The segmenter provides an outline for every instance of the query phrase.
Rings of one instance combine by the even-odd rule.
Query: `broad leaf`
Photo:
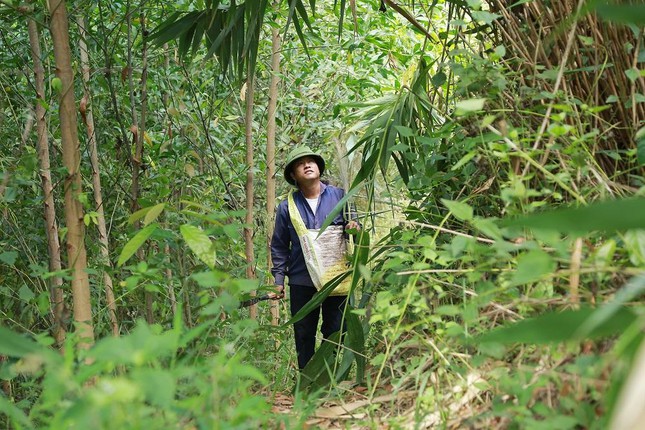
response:
[[[445,199],[441,199],[442,202],[450,211],[457,219],[464,221],[471,221],[473,218],[473,210],[471,206],[463,202],[452,201]]]
[[[32,353],[43,353],[45,348],[28,338],[18,334],[4,327],[0,326],[0,354],[3,355],[20,358]]]
[[[456,109],[457,113],[463,113],[479,111],[483,109],[486,99],[482,98],[477,98],[475,99],[471,99],[460,101],[456,103]]]
[[[511,285],[516,286],[540,280],[544,276],[553,272],[556,268],[556,263],[552,257],[544,251],[538,250],[534,250],[522,255],[517,258],[517,268],[511,280]]]
[[[117,262],[117,266],[122,266],[128,259],[134,255],[137,251],[156,230],[159,226],[155,223],[148,226],[141,230],[131,239],[127,243],[122,250]]]
[[[214,268],[216,261],[216,253],[214,245],[204,231],[198,227],[188,224],[180,226],[180,231],[184,239],[190,248],[197,256],[204,263],[210,268]]]

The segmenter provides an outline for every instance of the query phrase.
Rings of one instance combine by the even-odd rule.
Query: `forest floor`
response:
[[[353,429],[357,430],[370,429],[419,429],[444,428],[450,429],[467,428],[477,428],[465,422],[480,414],[475,405],[482,405],[480,384],[484,381],[477,375],[473,374],[468,377],[464,384],[448,390],[448,395],[438,404],[431,405],[425,404],[417,390],[395,391],[389,384],[390,392],[370,398],[366,387],[351,387],[342,398],[326,399],[309,415],[301,428],[308,429]],[[279,414],[295,414],[294,405],[294,396],[290,393],[274,393],[272,412]]]

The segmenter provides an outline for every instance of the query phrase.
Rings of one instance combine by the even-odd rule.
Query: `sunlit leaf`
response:
[[[165,203],[161,203],[154,206],[152,206],[146,214],[143,222],[145,227],[146,226],[148,225],[152,222],[156,220],[158,216],[162,213],[165,208]]]
[[[214,245],[204,231],[198,227],[188,224],[180,226],[180,231],[184,239],[190,248],[200,260],[206,264],[210,268],[214,268],[216,261],[216,251]]]
[[[469,205],[467,203],[455,201],[451,201],[446,199],[441,199],[442,202],[450,211],[457,219],[464,221],[469,221],[473,219],[473,208]]]
[[[133,238],[128,241],[121,252],[117,262],[117,266],[122,266],[128,259],[134,255],[137,251],[156,230],[158,228],[158,224],[151,224],[146,227],[138,232]]]
[[[463,113],[479,111],[483,109],[486,99],[484,98],[478,98],[474,99],[463,100],[456,103],[456,111],[459,113]]]

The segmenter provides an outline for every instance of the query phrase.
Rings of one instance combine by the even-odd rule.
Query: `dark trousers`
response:
[[[320,314],[322,309],[322,322],[321,333],[326,340],[335,332],[341,330],[344,309],[347,296],[328,296],[319,307],[315,308],[307,315],[299,321],[294,324],[294,328],[295,342],[299,368],[302,370],[313,356],[315,351],[317,328]],[[314,287],[295,285],[290,285],[290,308],[292,316],[308,303],[317,291]]]

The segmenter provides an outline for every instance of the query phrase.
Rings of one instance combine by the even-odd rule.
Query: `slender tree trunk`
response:
[[[247,265],[246,270],[246,277],[249,279],[255,279],[255,261],[253,245],[253,216],[254,194],[254,151],[252,138],[254,93],[254,81],[250,72],[247,79],[246,96],[245,126],[246,148],[246,156],[247,174],[245,190],[246,192],[246,215],[244,232],[245,244],[245,252]],[[253,320],[257,318],[257,305],[250,306],[250,316]]]
[[[141,115],[139,123],[139,133],[135,155],[135,162],[133,165],[133,173],[136,169],[137,174],[136,187],[138,199],[139,187],[139,178],[141,170],[143,155],[143,146],[146,133],[147,103],[147,39],[143,37],[146,33],[146,18],[142,11],[140,15],[140,27],[142,35],[142,71],[140,84],[141,100]],[[145,290],[146,312],[146,321],[150,324],[154,323],[153,308],[153,293]],[[134,185],[135,181],[133,179],[133,189],[135,189]]]
[[[173,317],[176,316],[177,304],[173,280],[173,273],[170,267],[172,262],[170,248],[170,247],[167,243],[164,247],[164,252],[168,259],[168,266],[165,271],[168,285],[168,295]],[[162,97],[166,113],[165,116],[165,121],[168,131],[167,138],[172,139],[172,125],[167,110],[169,103],[169,93],[165,91]],[[167,72],[170,67],[170,57],[168,44],[167,43],[163,45],[164,59],[164,68]]]
[[[93,192],[96,207],[101,257],[105,266],[111,266],[109,255],[109,244],[103,203],[97,143],[92,109],[91,96],[89,89],[90,71],[89,56],[86,41],[87,36],[85,18],[81,15],[77,15],[77,23],[80,33],[79,44],[84,94],[80,106],[81,115],[86,126],[92,171]],[[112,279],[107,270],[103,270],[103,275],[108,313],[113,335],[119,337],[119,328]]]
[[[167,269],[166,267],[165,274],[167,279],[168,285],[168,294],[173,318],[176,314],[176,309],[177,305],[173,282],[173,278],[172,271],[170,267],[171,260],[169,263]],[[170,247],[167,243],[164,247],[164,252],[168,259],[170,260]]]
[[[128,79],[130,96],[132,120],[131,130],[133,134],[134,155],[132,157],[131,209],[132,213],[140,209],[138,201],[140,188],[139,183],[142,163],[143,151],[143,142],[145,130],[145,100],[146,94],[145,90],[146,80],[146,50],[145,37],[143,42],[142,55],[143,61],[141,83],[142,90],[141,99],[142,111],[141,113],[142,117],[140,121],[137,118],[135,91],[133,79],[132,38],[132,14],[129,9],[127,18],[128,34]],[[152,293],[148,291],[144,291],[145,307],[145,314],[146,320],[149,324],[153,324],[153,311],[152,313],[153,302]],[[138,259],[141,261],[145,259],[143,247],[140,247],[136,254]],[[142,34],[145,30],[145,24],[142,16],[141,25]],[[135,222],[135,228],[140,228],[140,221]]]
[[[77,129],[77,119],[74,96],[74,86],[69,37],[68,17],[64,0],[50,0],[49,5],[51,20],[51,31],[53,43],[56,73],[62,84],[59,111],[63,161],[67,174],[64,182],[65,196],[65,216],[67,229],[66,242],[69,267],[72,273],[73,315],[81,340],[79,344],[80,348],[89,348],[94,342],[89,283],[87,271],[87,259],[84,241],[84,229],[83,210],[79,196],[82,192],[82,184],[80,172],[80,146]]]
[[[42,54],[40,46],[39,34],[36,22],[29,16],[28,21],[28,29],[35,77],[36,95],[35,113],[37,122],[37,139],[38,157],[40,165],[40,174],[44,198],[44,214],[49,254],[49,270],[54,273],[62,270],[60,244],[59,240],[51,175],[47,132],[46,113],[44,106],[45,84],[44,70],[41,58]],[[54,276],[49,279],[50,298],[52,318],[52,333],[57,344],[62,347],[66,334],[66,328],[63,319],[67,312],[65,308],[64,297],[62,288],[64,280],[59,276]]]
[[[272,51],[271,68],[272,74],[270,83],[269,94],[267,129],[267,145],[266,149],[267,165],[267,172],[266,183],[267,190],[266,199],[267,221],[267,263],[269,270],[272,266],[270,243],[274,227],[274,223],[276,192],[276,185],[275,176],[276,172],[275,153],[276,115],[280,67],[280,51],[281,45],[280,32],[275,27],[272,31]],[[279,321],[279,305],[277,301],[271,301],[272,325],[278,325]]]

